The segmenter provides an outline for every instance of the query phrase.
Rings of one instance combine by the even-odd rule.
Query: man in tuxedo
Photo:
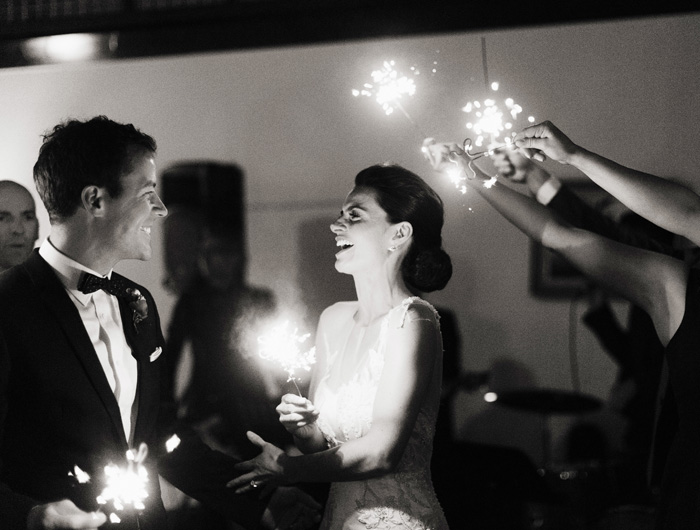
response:
[[[3,179],[0,183],[0,272],[5,270],[24,261],[31,252],[38,237],[38,224],[33,197],[27,189],[18,183]]]
[[[151,227],[168,212],[156,192],[155,140],[130,125],[120,124],[101,116],[85,121],[71,120],[57,126],[45,136],[34,170],[34,180],[51,222],[51,234],[25,262],[0,274],[0,526],[4,529],[97,528],[106,522],[106,513],[116,512],[121,530],[166,530],[167,524],[158,482],[158,474],[192,497],[211,505],[245,528],[301,528],[311,523],[318,506],[293,488],[277,489],[267,504],[256,496],[238,496],[224,485],[232,478],[235,460],[209,448],[183,426],[177,426],[166,379],[164,343],[157,308],[149,291],[111,270],[123,259],[149,260],[151,256]],[[127,468],[127,451],[141,446],[147,444],[148,494],[142,508],[99,507],[95,500],[105,486],[104,468],[110,463]],[[181,441],[170,453],[165,446],[174,433]],[[91,480],[85,481],[80,471],[85,471]]]

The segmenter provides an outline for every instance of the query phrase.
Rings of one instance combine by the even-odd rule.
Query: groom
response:
[[[113,510],[121,520],[119,530],[165,530],[167,526],[158,480],[158,473],[189,495],[223,512],[232,520],[248,528],[286,526],[293,523],[302,528],[309,512],[296,488],[277,489],[267,506],[256,497],[238,496],[224,486],[232,478],[235,461],[208,448],[192,434],[176,426],[174,409],[164,396],[169,394],[164,382],[166,356],[157,308],[150,292],[111,270],[123,259],[151,259],[151,227],[168,212],[156,192],[155,140],[130,125],[120,124],[100,116],[84,122],[73,120],[60,124],[45,136],[34,170],[35,185],[51,219],[51,236],[22,264],[0,274],[0,528],[15,530],[55,528],[98,528]],[[148,493],[144,508],[115,511],[109,506],[99,511],[96,498],[105,486],[105,465],[112,464],[127,468],[126,451],[137,448],[147,443]],[[166,442],[176,433],[181,441],[173,451],[166,450]],[[90,476],[89,482],[81,479],[80,469]]]

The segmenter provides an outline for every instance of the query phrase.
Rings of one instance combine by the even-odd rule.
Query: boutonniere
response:
[[[138,324],[147,318],[148,314],[148,309],[147,302],[145,298],[138,289],[132,288],[127,288],[126,292],[129,298],[129,306],[132,310],[132,319],[135,330],[138,334]]]

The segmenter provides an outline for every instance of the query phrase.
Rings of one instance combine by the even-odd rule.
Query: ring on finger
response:
[[[250,486],[253,488],[257,488],[259,485],[259,483],[255,480],[254,479],[250,481]]]

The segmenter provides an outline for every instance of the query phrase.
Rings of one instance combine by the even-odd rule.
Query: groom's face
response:
[[[138,153],[133,156],[130,171],[121,177],[122,192],[117,198],[107,197],[105,206],[106,212],[105,221],[105,228],[106,236],[110,242],[111,249],[117,260],[130,259],[149,260],[152,254],[151,243],[151,229],[156,219],[167,215],[167,211],[156,191],[156,167],[153,155],[149,153]]]

